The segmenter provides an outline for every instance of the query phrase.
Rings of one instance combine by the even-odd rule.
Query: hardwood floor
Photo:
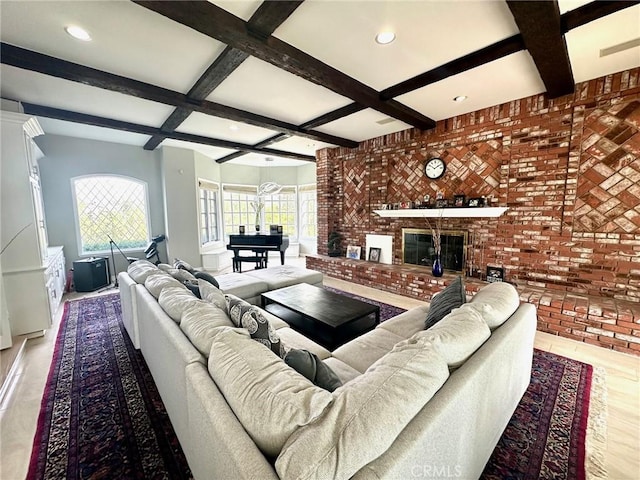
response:
[[[606,375],[608,417],[605,460],[609,479],[640,480],[640,462],[638,454],[640,450],[640,358],[631,356],[544,333],[538,332],[534,345],[538,348],[604,368]],[[0,407],[0,480],[19,480],[25,478],[41,400],[63,308],[60,308],[53,327],[43,337],[29,340],[13,389]],[[331,278],[325,277],[326,285],[407,309],[424,303],[417,300]],[[287,259],[287,264],[304,265],[304,259]],[[65,300],[88,296],[88,294],[73,294],[65,296]],[[113,293],[116,289],[106,289],[97,294]]]

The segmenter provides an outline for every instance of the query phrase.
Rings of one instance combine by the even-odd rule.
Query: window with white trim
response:
[[[80,247],[80,254],[104,253],[110,250],[110,237],[121,250],[145,248],[150,239],[149,217],[147,183],[130,177],[110,175],[95,175],[72,178],[71,182],[74,201],[77,234]]]
[[[317,236],[317,186],[313,184],[311,185],[301,185],[298,190],[299,208],[299,212],[300,238],[311,238],[315,239]]]
[[[268,232],[269,225],[281,225],[283,228],[283,234],[295,238],[297,237],[297,197],[296,186],[284,186],[279,193],[265,197],[264,218],[265,228]]]
[[[223,212],[224,232],[225,236],[233,234],[239,234],[239,226],[245,226],[247,234],[253,230],[256,218],[255,207],[255,203],[257,195],[257,187],[253,186],[229,185],[223,185]]]
[[[220,240],[219,236],[218,217],[218,204],[219,188],[218,184],[200,179],[198,181],[199,186],[200,226],[200,239],[201,245],[203,245]]]

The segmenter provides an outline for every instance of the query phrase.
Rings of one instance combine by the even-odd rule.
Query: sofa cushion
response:
[[[286,327],[276,330],[286,351],[292,348],[303,349],[307,350],[313,353],[323,360],[331,356],[331,352],[322,346],[316,343],[304,335],[289,327]]]
[[[202,279],[198,279],[198,284],[200,293],[200,297],[204,300],[226,311],[227,309],[225,294],[218,288],[209,282]]]
[[[277,332],[270,324],[267,317],[263,314],[261,309],[233,295],[225,295],[227,307],[227,311],[231,320],[236,327],[247,329],[252,339],[256,340],[272,350],[278,356],[283,357],[285,353],[283,345]]]
[[[332,394],[314,385],[287,365],[263,345],[252,341],[245,331],[226,328],[219,328],[214,336],[208,363],[209,373],[224,396],[232,410],[261,451],[268,457],[275,458],[290,435],[299,428],[318,419],[333,400]]]
[[[195,347],[203,356],[208,357],[210,353],[213,340],[216,333],[216,329],[220,327],[233,327],[233,324],[225,311],[207,302],[200,301],[191,304],[184,310],[180,324],[180,328]]]
[[[273,290],[301,283],[307,283],[311,285],[322,285],[323,281],[323,274],[317,271],[299,267],[295,267],[290,265],[280,265],[262,269],[247,271],[244,275],[250,276],[263,281],[268,285],[268,291]]]
[[[174,278],[182,283],[189,281],[197,281],[196,277],[188,271],[184,269],[172,269],[167,272]]]
[[[380,329],[384,329],[389,331],[404,338],[408,338],[419,331],[423,330],[425,325],[425,319],[428,313],[429,307],[428,305],[424,305],[413,308],[394,317],[380,323],[376,328]]]
[[[364,374],[343,385],[333,393],[334,401],[318,420],[299,429],[288,439],[275,463],[276,470],[281,478],[334,478],[346,479],[351,477],[361,468],[384,453],[410,421],[424,406],[445,382],[449,374],[446,363],[427,343],[411,340],[402,342],[368,369]]]
[[[476,309],[466,304],[454,310],[434,326],[421,332],[416,333],[413,338],[423,339],[432,343],[434,347],[440,354],[451,368],[456,368],[463,364],[491,335],[490,329]]]
[[[455,308],[459,307],[466,302],[466,296],[462,277],[458,276],[455,280],[448,285],[445,289],[433,297],[431,301],[424,328],[428,329],[434,325]]]
[[[158,303],[168,316],[178,323],[182,321],[182,316],[186,308],[201,301],[188,290],[180,286],[170,286],[163,288],[158,298]]]
[[[389,352],[399,342],[406,339],[387,330],[376,328],[338,348],[333,352],[333,356],[338,359],[349,365],[359,372],[363,373],[373,364]]]
[[[323,360],[323,362],[329,366],[334,372],[342,382],[344,384],[363,374],[349,365],[334,357],[330,357]]]
[[[307,350],[301,349],[290,349],[284,357],[285,363],[316,385],[331,392],[342,385],[342,383],[338,376],[333,372],[329,366],[322,362],[318,356]]]
[[[235,273],[227,273],[229,274],[220,275],[216,277],[221,290],[226,294],[232,294],[240,298],[247,299],[258,297],[263,293],[269,290],[267,283],[263,281],[245,274]]]
[[[471,299],[469,303],[478,310],[489,327],[492,330],[503,324],[517,309],[520,304],[518,292],[514,286],[505,282],[495,282],[485,286],[476,293]]]
[[[158,273],[159,269],[155,265],[150,262],[146,260],[138,260],[128,265],[127,272],[132,279],[136,282],[140,284],[144,284],[148,276],[155,273]]]
[[[154,298],[158,299],[161,292],[164,288],[171,286],[178,286],[188,291],[188,289],[179,281],[175,279],[168,274],[159,270],[158,269],[156,273],[148,276],[144,283],[145,287]]]

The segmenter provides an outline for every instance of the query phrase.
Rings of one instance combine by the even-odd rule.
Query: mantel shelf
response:
[[[470,208],[445,208],[423,209],[408,209],[386,210],[374,210],[375,213],[384,218],[403,218],[418,217],[423,218],[427,217],[432,218],[470,218],[493,217],[500,217],[509,207],[472,207]]]

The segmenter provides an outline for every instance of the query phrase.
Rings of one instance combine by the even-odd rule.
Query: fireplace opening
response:
[[[425,229],[402,229],[402,253],[403,263],[421,266],[431,267],[435,258],[435,253],[433,245],[431,230]],[[465,265],[465,256],[467,240],[467,231],[445,230],[441,230],[441,262],[445,270],[454,272],[463,273]]]

